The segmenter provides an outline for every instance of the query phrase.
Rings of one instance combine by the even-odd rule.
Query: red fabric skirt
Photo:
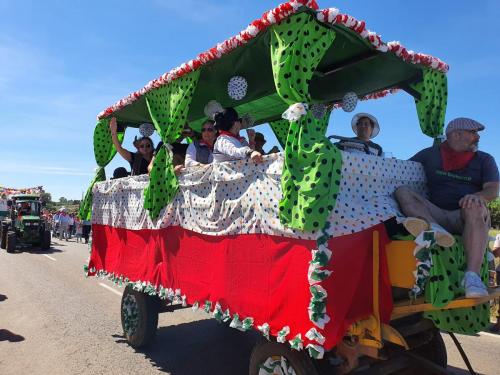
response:
[[[197,301],[201,307],[206,301],[219,302],[224,311],[229,308],[231,315],[237,313],[241,319],[251,316],[254,320],[254,327],[268,323],[274,336],[285,326],[290,326],[289,341],[300,332],[306,345],[305,333],[314,326],[307,315],[311,297],[307,275],[312,249],[316,248],[315,241],[260,234],[250,234],[230,236],[212,236],[200,234],[178,227],[169,227],[156,230],[131,230],[101,225],[93,225],[93,239],[89,269],[102,270],[126,277],[131,281],[145,281],[165,288],[180,289],[190,305]],[[385,252],[385,246],[388,241],[384,226],[381,224],[362,232],[330,239],[329,246],[333,253],[328,269],[332,271],[332,275],[320,284],[327,290],[327,313],[332,320],[320,331],[326,337],[325,350],[331,350],[341,339],[352,322],[368,317],[372,312],[372,232],[377,229],[380,233],[380,309],[382,322],[388,322],[392,309],[392,299]]]

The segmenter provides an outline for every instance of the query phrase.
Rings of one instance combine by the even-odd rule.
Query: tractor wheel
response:
[[[131,286],[127,286],[124,291],[121,302],[121,321],[125,338],[132,347],[139,348],[147,345],[152,340],[156,333],[158,324],[158,320],[160,301],[158,297],[154,296],[150,296],[144,293],[134,290]]]
[[[265,340],[262,340],[256,344],[251,354],[249,369],[249,375],[258,375],[263,373],[276,374],[311,375],[320,375],[315,365],[314,361],[307,353],[307,351],[297,351],[293,350],[287,345]]]
[[[7,226],[3,224],[2,224],[0,228],[0,248],[2,249],[6,249],[7,231]]]
[[[17,240],[16,233],[12,231],[8,231],[10,232],[7,232],[6,241],[6,249],[8,253],[11,253],[15,252],[17,243]]]
[[[48,250],[50,249],[51,241],[51,233],[48,229],[43,232],[41,246],[41,250]]]

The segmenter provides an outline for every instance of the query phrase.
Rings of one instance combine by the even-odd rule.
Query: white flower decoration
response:
[[[240,100],[242,99],[246,96],[247,92],[248,84],[245,78],[240,76],[234,76],[229,80],[228,85],[228,94],[232,99],[236,100]]]
[[[215,100],[211,100],[205,105],[204,109],[204,113],[208,118],[213,120],[214,119],[214,115],[219,112],[222,112],[224,108],[223,109],[222,105]]]
[[[344,95],[342,102],[342,109],[346,112],[351,112],[356,108],[358,100],[357,94],[353,92],[349,92]]]
[[[297,103],[290,105],[288,109],[282,114],[282,118],[292,122],[298,121],[301,117],[307,114],[308,106],[308,104],[304,103]]]
[[[154,126],[150,123],[144,123],[139,126],[139,130],[140,134],[144,137],[150,137],[154,132]]]

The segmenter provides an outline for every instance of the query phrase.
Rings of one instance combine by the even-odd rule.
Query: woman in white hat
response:
[[[351,142],[347,140],[340,143],[341,146],[344,150],[349,152],[366,153],[377,156],[382,156],[383,151],[381,146],[370,140],[377,136],[380,130],[379,123],[375,117],[367,113],[358,113],[352,118],[351,125],[356,137],[351,139],[361,141],[365,143]],[[366,150],[365,144],[368,146],[368,150]]]

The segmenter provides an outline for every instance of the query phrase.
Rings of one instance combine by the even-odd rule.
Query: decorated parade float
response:
[[[398,186],[407,185],[424,194],[426,183],[422,166],[414,162],[340,151],[325,134],[332,110],[353,110],[358,100],[378,99],[398,91],[408,93],[415,101],[421,131],[437,143],[442,134],[447,100],[447,65],[437,58],[408,50],[397,42],[386,43],[358,20],[333,8],[319,10],[315,1],[299,0],[281,4],[250,24],[245,30],[158,78],[99,114],[94,134],[94,154],[99,167],[81,207],[80,217],[92,220],[93,242],[86,275],[104,277],[125,287],[120,310],[125,337],[134,348],[148,344],[157,329],[158,313],[184,308],[203,309],[215,319],[241,331],[258,330],[263,336],[252,352],[249,374],[292,374],[347,373],[354,370],[392,372],[417,364],[429,372],[446,373],[446,349],[438,330],[471,334],[482,330],[489,322],[488,301],[500,293],[495,289],[484,299],[464,299],[460,282],[466,261],[460,237],[452,248],[437,247],[432,231],[416,241],[398,225],[402,216],[392,194]],[[241,114],[251,116],[250,126],[269,123],[284,152],[266,156],[260,165],[248,159],[189,168],[177,177],[173,171],[171,150],[164,146],[157,154],[151,174],[106,181],[104,169],[116,154],[109,130],[109,120],[115,116],[122,132],[150,122],[165,145],[177,140],[186,121],[196,131],[218,107],[233,107]]]

